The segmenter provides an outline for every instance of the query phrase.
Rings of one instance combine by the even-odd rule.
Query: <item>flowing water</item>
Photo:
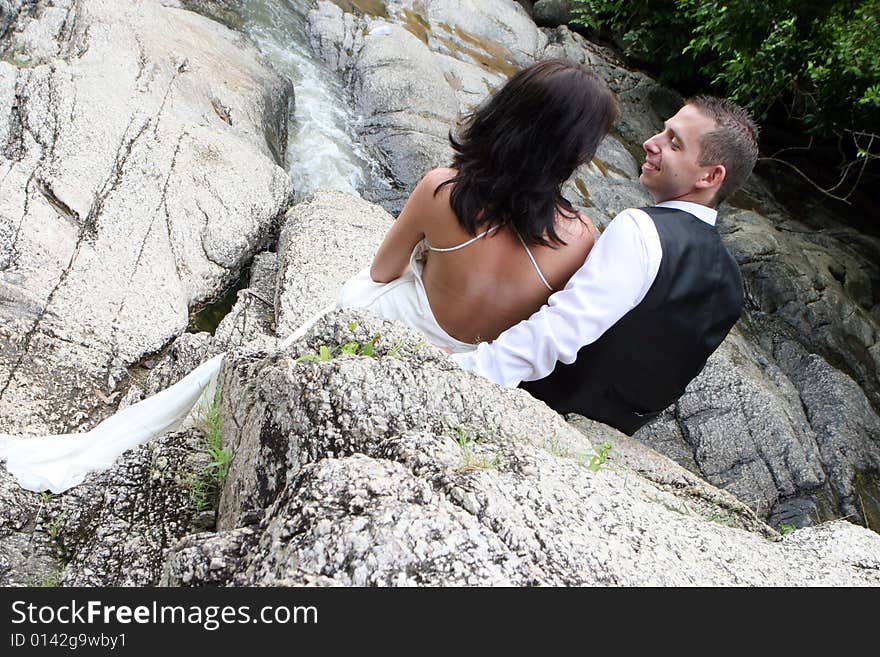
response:
[[[294,83],[295,111],[289,122],[289,136],[286,165],[298,199],[320,188],[338,190],[356,194],[384,184],[378,164],[357,141],[354,130],[359,119],[351,109],[349,100],[336,72],[316,60],[310,50],[305,30],[306,17],[310,4],[307,0],[243,0],[240,12],[244,20],[243,31],[250,36],[278,72]]]
[[[243,21],[242,29],[256,44],[276,71],[290,79],[294,86],[294,109],[288,121],[288,145],[285,164],[293,185],[297,201],[319,189],[331,189],[359,195],[365,190],[389,186],[381,174],[378,162],[358,143],[354,129],[359,119],[351,109],[348,96],[336,73],[315,59],[310,50],[304,24],[310,3],[306,0],[244,0],[240,10]],[[207,331],[213,334],[218,324],[234,305],[238,291],[247,285],[248,276],[245,270],[236,282],[219,297],[199,308],[192,314],[188,331]]]

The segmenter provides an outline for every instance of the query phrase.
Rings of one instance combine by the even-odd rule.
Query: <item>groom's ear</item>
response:
[[[705,168],[705,170],[703,174],[696,184],[697,189],[715,189],[719,188],[726,178],[726,170],[725,166],[721,164],[717,164]]]

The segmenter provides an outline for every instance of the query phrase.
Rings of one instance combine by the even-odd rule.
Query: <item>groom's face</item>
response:
[[[642,143],[646,157],[639,180],[651,194],[656,202],[675,200],[696,200],[692,197],[696,190],[696,184],[711,167],[704,167],[699,164],[701,153],[701,137],[716,127],[715,121],[704,115],[693,105],[685,105],[672,117],[665,122],[664,130]]]

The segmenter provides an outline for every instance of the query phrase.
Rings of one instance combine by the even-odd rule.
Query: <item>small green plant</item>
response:
[[[193,507],[197,513],[212,508],[228,474],[231,460],[231,452],[222,446],[222,433],[223,419],[220,392],[217,388],[210,404],[200,409],[200,426],[205,438],[205,448],[210,460],[202,473],[193,479],[190,483]]]
[[[206,436],[209,455],[211,459],[208,469],[212,472],[220,487],[228,474],[231,457],[230,451],[222,446],[222,430],[223,420],[219,389],[215,394],[214,401],[210,406],[206,415],[206,422],[208,429]]]
[[[207,478],[203,476],[192,477],[189,483],[191,492],[191,502],[195,515],[209,510],[213,507],[209,485]]]
[[[329,361],[336,355],[358,355],[371,357],[375,357],[375,348],[382,336],[377,332],[371,340],[363,343],[352,341],[332,347],[325,345],[319,346],[317,354],[312,353],[303,355],[297,358],[295,362],[325,362]],[[349,323],[349,329],[354,323]]]
[[[61,527],[66,517],[66,511],[60,514],[51,520],[48,526],[50,536],[53,541],[57,540],[58,535]]]
[[[295,362],[327,362],[339,355],[346,355],[376,357],[376,348],[382,337],[380,333],[376,333],[370,340],[363,342],[353,340],[335,346],[319,345],[317,353],[305,354],[297,358]],[[387,355],[391,357],[399,357],[400,351],[406,344],[405,340],[400,340],[388,350]],[[354,332],[357,327],[357,323],[352,321],[347,324],[349,331]],[[416,351],[427,345],[426,341],[421,341],[412,348]]]
[[[463,428],[457,427],[453,430],[456,436],[456,440],[462,453],[463,459],[463,464],[460,469],[462,471],[468,471],[494,469],[498,469],[501,463],[500,454],[496,453],[491,459],[485,457],[477,458],[473,453],[473,445],[486,443],[488,439],[480,435],[472,436]]]
[[[587,466],[590,470],[596,472],[605,469],[611,469],[608,467],[603,467],[608,460],[612,447],[612,443],[609,441],[605,441],[599,448],[595,454],[591,456]]]
[[[783,536],[793,533],[796,529],[796,527],[790,524],[783,523],[778,525],[778,529],[779,533]]]

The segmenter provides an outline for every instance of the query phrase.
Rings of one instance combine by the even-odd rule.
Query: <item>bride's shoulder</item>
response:
[[[435,191],[438,196],[442,193],[448,194],[452,185],[444,185],[442,184],[453,179],[458,174],[457,170],[451,168],[442,167],[429,170],[423,177],[418,186],[423,186],[432,192],[432,196]]]

